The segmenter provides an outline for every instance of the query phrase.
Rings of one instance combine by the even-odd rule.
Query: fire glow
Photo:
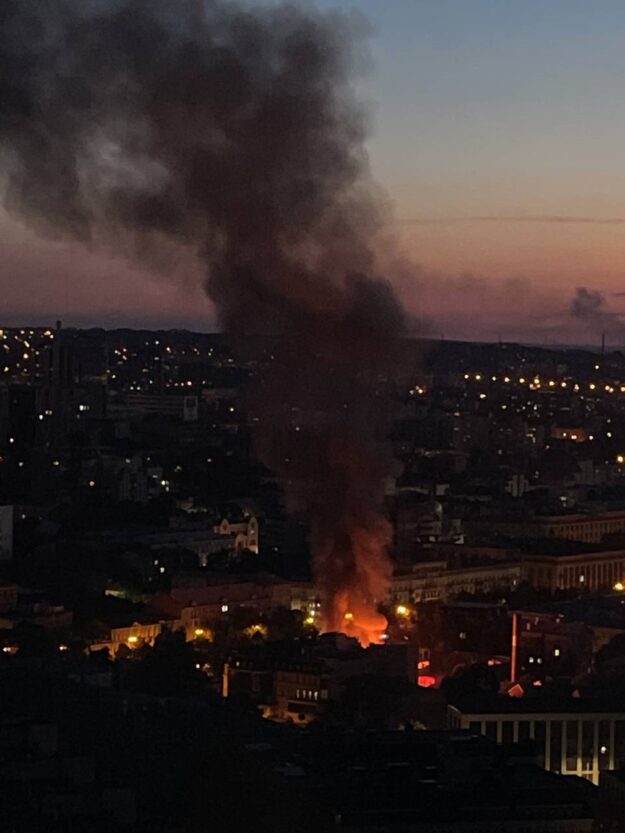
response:
[[[357,639],[363,647],[373,644],[383,643],[388,623],[385,616],[378,611],[378,602],[386,597],[390,585],[391,571],[388,549],[390,538],[390,527],[384,518],[379,518],[374,530],[359,528],[353,530],[349,540],[349,545],[335,548],[328,544],[326,549],[316,554],[317,574],[322,578],[328,575],[335,575],[336,583],[325,587],[326,602],[323,609],[324,630],[340,632]],[[336,569],[342,565],[343,571]]]
[[[356,614],[349,611],[344,614],[342,623],[340,620],[340,610],[335,612],[339,623],[336,627],[329,626],[328,630],[341,632],[348,636],[356,638],[362,646],[366,648],[371,644],[384,644],[383,635],[388,624],[386,618],[371,605],[365,605],[361,608],[356,608]]]
[[[255,416],[256,453],[280,483],[287,509],[307,524],[315,579],[325,603],[324,628],[355,635],[363,645],[381,641],[387,623],[376,607],[387,596],[391,573],[389,557],[390,527],[384,513],[384,484],[393,471],[392,456],[385,443],[399,340],[404,330],[404,310],[389,282],[380,276],[391,257],[386,202],[371,179],[366,149],[368,119],[354,95],[354,72],[362,62],[361,32],[351,15],[327,14],[295,4],[240,4],[233,0],[177,0],[174,13],[169,1],[42,4],[36,0],[3,0],[2,66],[16,69],[3,80],[0,150],[9,168],[4,171],[12,214],[45,234],[96,243],[163,271],[173,252],[194,253],[219,321],[236,351],[256,369],[247,381],[244,408]],[[258,341],[247,336],[271,337],[271,350],[246,356]]]

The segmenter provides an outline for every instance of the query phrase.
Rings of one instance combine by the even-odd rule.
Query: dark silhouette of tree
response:
[[[132,656],[124,660],[124,683],[128,688],[160,696],[190,695],[201,692],[204,681],[203,674],[196,668],[197,658],[192,643],[186,641],[184,631],[165,631],[156,638],[153,648],[145,646],[132,652]]]
[[[376,675],[360,675],[348,679],[340,696],[335,702],[330,704],[328,715],[331,721],[334,719],[343,725],[356,725],[377,728],[394,729],[418,719],[420,711],[421,693],[418,687],[403,677],[388,677]]]
[[[26,657],[39,658],[51,655],[56,649],[56,642],[50,632],[41,626],[33,624],[29,622],[24,622],[17,625],[12,632],[12,637],[11,641],[19,646],[19,656],[23,658]]]
[[[300,610],[294,610],[284,607],[277,607],[269,612],[264,618],[268,631],[268,638],[274,640],[293,640],[303,638],[305,635],[304,616]]]

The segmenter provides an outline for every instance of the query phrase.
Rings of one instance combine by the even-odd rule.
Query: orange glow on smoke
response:
[[[382,637],[387,627],[387,620],[377,609],[373,600],[367,600],[360,598],[358,592],[351,592],[347,590],[336,594],[332,600],[332,609],[325,612],[324,631],[339,632],[357,639],[363,647],[367,647],[371,644],[379,644],[384,641]]]
[[[327,632],[339,632],[357,639],[363,647],[382,643],[388,624],[385,616],[378,611],[378,604],[388,596],[392,574],[392,566],[387,552],[393,535],[388,520],[374,511],[366,518],[346,514],[328,539],[317,545],[314,557],[316,570],[324,603],[322,612],[323,630]]]

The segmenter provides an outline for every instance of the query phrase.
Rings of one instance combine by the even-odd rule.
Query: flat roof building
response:
[[[603,702],[592,699],[562,699],[557,702],[550,698],[498,696],[461,705],[450,705],[447,710],[450,728],[465,729],[490,738],[500,744],[521,742],[531,740],[535,744],[540,765],[551,772],[582,777],[598,786],[601,773],[606,770],[613,770],[625,765],[625,708],[622,703]]]

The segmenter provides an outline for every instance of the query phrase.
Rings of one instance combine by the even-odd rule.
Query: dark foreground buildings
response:
[[[625,360],[619,351],[606,356],[508,345],[417,344],[409,341],[393,387],[384,386],[392,416],[389,441],[398,474],[386,484],[386,502],[393,529],[394,573],[388,598],[378,600],[389,622],[384,644],[365,651],[345,638],[318,634],[322,597],[312,581],[306,528],[287,513],[277,479],[254,456],[257,416],[245,408],[244,382],[272,359],[269,339],[240,360],[220,337],[179,332],[81,330],[6,328],[0,334],[0,661],[0,819],[11,833],[106,831],[197,833],[204,830],[309,831],[515,831],[532,833],[619,829],[624,800],[625,653]]]

